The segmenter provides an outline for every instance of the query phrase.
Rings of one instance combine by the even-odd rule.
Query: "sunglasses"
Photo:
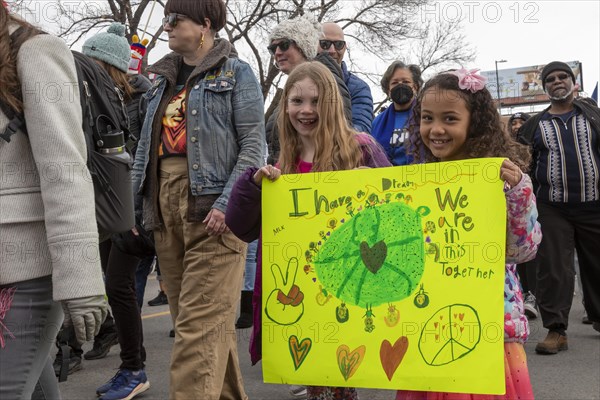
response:
[[[551,83],[558,79],[562,81],[563,81],[570,77],[569,75],[565,73],[566,74],[560,74],[546,78],[544,82],[547,83]]]
[[[163,28],[167,26],[165,25],[169,25],[173,28],[177,26],[178,21],[179,21],[186,18],[186,16],[182,14],[174,13],[170,13],[162,19]]]
[[[284,52],[288,50],[292,44],[295,44],[295,41],[287,39],[285,39],[278,43],[274,43],[268,46],[267,48],[272,55],[274,55],[278,47],[280,48],[282,52]]]
[[[328,50],[331,46],[333,44],[335,49],[339,51],[340,50],[341,50],[346,46],[346,42],[342,40],[338,40],[334,41],[330,40],[319,40],[319,46],[324,50]]]

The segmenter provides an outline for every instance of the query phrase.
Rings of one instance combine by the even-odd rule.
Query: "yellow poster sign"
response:
[[[264,180],[262,205],[263,221],[263,373],[265,382],[313,385],[499,394],[504,393],[503,332],[503,293],[506,226],[506,204],[499,172],[502,159],[495,158],[373,169],[282,176],[274,183]]]

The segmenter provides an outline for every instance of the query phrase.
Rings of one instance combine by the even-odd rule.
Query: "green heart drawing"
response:
[[[310,338],[304,338],[301,342],[295,335],[291,335],[289,339],[289,347],[292,357],[296,371],[300,367],[303,362],[308,354],[312,346],[312,342]]]

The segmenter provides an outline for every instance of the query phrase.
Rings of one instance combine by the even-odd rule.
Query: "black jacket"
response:
[[[126,104],[129,121],[129,130],[131,142],[131,150],[133,157],[135,155],[140,134],[146,111],[147,101],[143,96],[152,86],[152,84],[144,75],[132,75],[128,83],[132,86],[134,92],[131,100]]]
[[[573,101],[573,105],[576,109],[580,110],[583,115],[588,121],[594,133],[598,139],[597,141],[598,145],[597,151],[600,154],[600,133],[600,108],[597,107],[585,101],[575,98]],[[529,146],[533,153],[533,141],[535,133],[543,116],[550,108],[550,106],[527,120],[519,130],[517,135],[517,139],[519,142]],[[533,171],[535,166],[531,165],[530,171]],[[535,155],[532,159],[535,160]]]

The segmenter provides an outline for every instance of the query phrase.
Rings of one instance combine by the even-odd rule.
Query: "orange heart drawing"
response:
[[[298,369],[306,358],[312,346],[312,342],[310,338],[305,338],[300,343],[298,339],[295,335],[291,335],[289,339],[289,348],[294,364],[296,371]]]
[[[393,346],[391,344],[388,340],[384,340],[381,344],[380,351],[380,359],[384,370],[389,380],[391,381],[393,376],[403,359],[407,351],[409,343],[407,336],[402,336],[397,339]]]
[[[340,345],[337,350],[337,358],[339,369],[343,376],[346,381],[351,378],[354,373],[355,373],[362,362],[364,358],[366,350],[366,346],[362,345],[357,348],[351,352],[348,346],[344,345]]]

